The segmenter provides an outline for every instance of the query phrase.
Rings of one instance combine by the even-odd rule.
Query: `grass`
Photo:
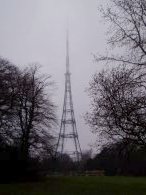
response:
[[[43,182],[31,183],[7,184],[0,184],[0,195],[146,195],[146,178],[142,178],[122,177],[50,177],[47,181]]]

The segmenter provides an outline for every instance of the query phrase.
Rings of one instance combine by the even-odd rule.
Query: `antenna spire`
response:
[[[67,27],[66,34],[66,73],[69,73],[69,31]]]

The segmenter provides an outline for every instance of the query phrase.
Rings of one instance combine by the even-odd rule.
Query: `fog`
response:
[[[21,67],[33,63],[38,63],[42,65],[42,72],[52,75],[52,79],[55,83],[54,100],[58,107],[58,117],[61,118],[64,92],[64,78],[66,54],[66,30],[68,25],[69,33],[69,42],[70,62],[73,101],[80,142],[82,150],[89,149],[96,139],[96,136],[92,134],[89,126],[85,124],[84,115],[89,109],[89,104],[90,100],[87,94],[86,90],[92,77],[93,73],[102,69],[102,65],[98,64],[94,61],[93,54],[100,53],[104,53],[106,49],[106,34],[105,36],[106,27],[103,23],[100,13],[98,9],[103,0],[27,0],[0,0],[0,55],[5,58],[6,58]],[[59,128],[55,131],[59,132]]]

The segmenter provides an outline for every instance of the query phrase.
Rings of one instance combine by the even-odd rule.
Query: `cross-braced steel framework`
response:
[[[74,161],[78,161],[78,163],[81,159],[82,154],[80,145],[79,140],[76,123],[73,105],[72,95],[71,86],[71,82],[69,66],[70,66],[69,57],[69,46],[68,33],[67,31],[66,46],[66,64],[65,83],[65,89],[64,100],[62,117],[61,122],[60,131],[57,146],[57,152],[62,158],[63,154],[68,154]],[[67,144],[68,141],[68,146]],[[71,144],[72,141],[72,146]]]

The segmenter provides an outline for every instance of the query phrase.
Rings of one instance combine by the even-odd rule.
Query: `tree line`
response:
[[[96,156],[96,161],[100,162],[100,167],[107,170],[108,173],[112,172],[112,174],[123,174],[146,175],[146,169],[145,163],[146,153],[146,78],[146,0],[111,0],[107,6],[100,9],[104,19],[109,24],[108,39],[107,43],[108,43],[110,51],[108,55],[104,56],[95,56],[96,61],[99,63],[104,62],[108,64],[108,68],[106,68],[99,73],[95,73],[90,83],[89,92],[91,99],[91,110],[86,115],[86,120],[92,128],[94,133],[102,140],[103,148],[98,156]]]
[[[51,94],[52,82],[50,76],[47,76],[40,73],[40,68],[36,65],[29,66],[23,69],[17,68],[19,67],[6,60],[0,57],[0,173],[0,179],[13,179],[21,177],[23,178],[28,176],[28,174],[32,175],[37,174],[38,166],[40,166],[39,162],[42,160],[45,155],[49,156],[53,155],[54,145],[55,144],[51,129],[57,122],[56,115],[56,108],[51,98]]]

